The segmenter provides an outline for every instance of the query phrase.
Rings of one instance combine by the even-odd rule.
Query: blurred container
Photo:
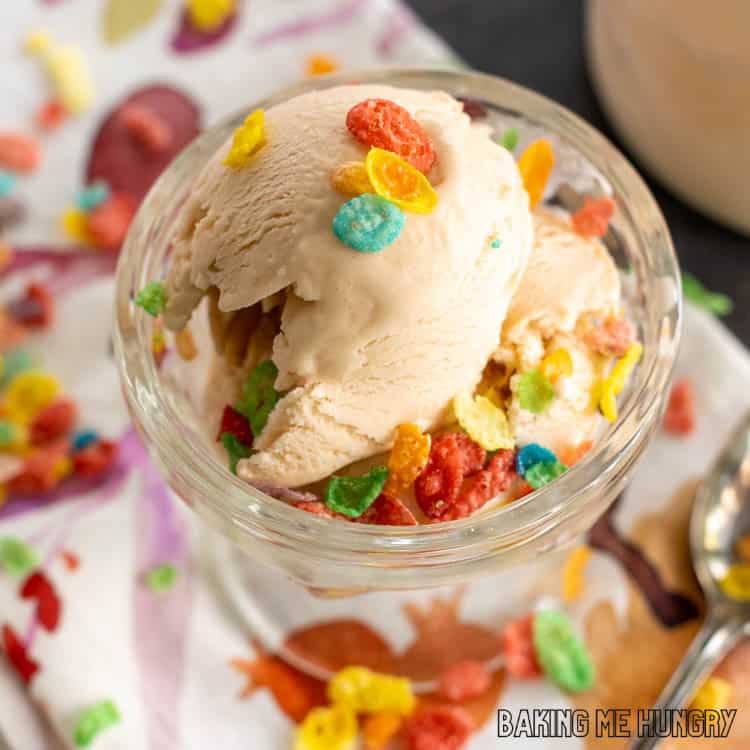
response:
[[[593,83],[604,109],[630,150],[661,180],[679,196],[708,215],[744,233],[750,235],[750,0],[588,0],[586,13],[588,65]]]

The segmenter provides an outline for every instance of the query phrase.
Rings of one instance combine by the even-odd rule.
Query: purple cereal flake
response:
[[[183,9],[180,15],[178,26],[171,39],[170,44],[173,51],[179,54],[188,54],[198,52],[214,46],[226,38],[236,27],[239,13],[238,8],[222,22],[217,28],[210,31],[202,30],[194,27],[187,11]]]
[[[486,117],[488,113],[483,103],[476,99],[464,97],[457,97],[459,101],[461,101],[463,105],[463,111],[472,119],[480,119]]]
[[[294,490],[284,486],[261,482],[254,482],[250,484],[256,489],[276,499],[290,503],[305,502],[315,502],[321,499],[312,493]]]

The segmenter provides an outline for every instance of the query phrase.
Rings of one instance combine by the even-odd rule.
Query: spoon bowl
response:
[[[726,579],[733,567],[744,562],[738,557],[737,541],[750,532],[750,413],[747,413],[730,437],[714,466],[697,490],[690,521],[690,545],[693,568],[706,598],[706,617],[703,625],[650,713],[651,721],[641,728],[640,736],[630,744],[630,750],[652,750],[666,737],[663,730],[665,717],[676,716],[666,711],[682,708],[691,698],[716,665],[743,636],[750,635],[750,575],[747,576],[747,590],[740,595],[726,586]]]
[[[730,597],[720,585],[733,565],[741,561],[737,553],[738,540],[750,533],[750,416],[745,418],[732,435],[712,471],[701,484],[697,492],[690,522],[690,543],[693,566],[709,606],[725,606],[745,610],[750,618],[750,599],[744,602]]]

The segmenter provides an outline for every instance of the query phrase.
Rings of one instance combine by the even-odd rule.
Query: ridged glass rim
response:
[[[574,114],[546,97],[503,79],[484,73],[423,68],[383,68],[342,73],[310,79],[284,88],[219,122],[193,141],[161,175],[141,205],[119,258],[115,299],[115,353],[131,412],[152,456],[162,465],[178,495],[181,487],[197,487],[206,506],[195,510],[231,524],[235,532],[311,556],[377,567],[425,565],[444,565],[459,562],[472,566],[532,540],[588,509],[596,500],[598,487],[604,488],[632,466],[658,424],[665,404],[680,335],[681,291],[678,264],[665,221],[647,186],[626,159],[605,137]],[[307,514],[268,496],[229,473],[206,448],[184,441],[178,416],[164,394],[154,364],[143,314],[133,312],[132,293],[153,278],[156,267],[148,240],[155,232],[149,222],[172,187],[173,176],[179,165],[197,158],[215,133],[256,107],[266,108],[303,92],[354,82],[445,90],[453,95],[477,99],[541,125],[565,140],[594,165],[612,185],[621,217],[628,225],[637,250],[634,257],[647,320],[654,320],[644,330],[644,355],[625,396],[621,399],[619,419],[583,460],[549,486],[514,502],[457,521],[408,527],[348,524]]]

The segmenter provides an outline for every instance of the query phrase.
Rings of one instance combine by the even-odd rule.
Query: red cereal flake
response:
[[[69,448],[67,440],[59,440],[40,447],[38,447],[25,457],[21,472],[8,482],[8,490],[10,494],[37,494],[47,492],[54,488],[61,480],[58,469],[60,460],[68,456]]]
[[[635,339],[635,328],[631,322],[624,317],[618,318],[610,317],[603,323],[588,330],[584,336],[584,341],[588,347],[596,352],[608,356],[623,357]]]
[[[465,433],[454,432],[442,434],[433,440],[429,458],[426,466],[417,477],[414,484],[415,497],[422,511],[430,518],[444,520],[443,514],[455,505],[461,492],[464,478],[480,472],[486,460],[486,452]],[[477,502],[478,494],[469,488],[463,505]],[[488,485],[493,484],[487,475],[483,480]],[[498,471],[496,466],[492,471]]]
[[[691,382],[687,380],[681,380],[673,384],[663,422],[664,429],[668,432],[677,435],[688,435],[694,431],[696,424],[696,403],[694,389]]]
[[[112,193],[107,201],[94,208],[86,217],[86,227],[95,246],[104,250],[117,251],[125,237],[131,221],[136,211],[136,202],[128,193]]]
[[[292,504],[294,507],[309,513],[322,517],[347,521],[353,520],[344,515],[333,511],[320,501],[299,501]]]
[[[10,625],[4,624],[2,628],[2,647],[8,661],[24,683],[28,685],[36,673],[39,669],[39,664],[29,657],[26,647]]]
[[[458,444],[456,432],[438,436],[433,440],[428,461],[425,467],[415,480],[414,485],[415,498],[422,511],[430,518],[436,518],[457,499],[464,477],[464,455]]]
[[[80,560],[78,556],[71,551],[67,550],[62,550],[60,554],[64,564],[66,568],[69,572],[74,572],[78,570],[80,566]]]
[[[129,104],[121,110],[119,116],[131,136],[152,153],[162,153],[170,147],[172,142],[172,131],[169,123],[153,111],[143,106],[135,104]]]
[[[48,632],[54,632],[58,627],[61,615],[62,605],[53,585],[45,573],[38,571],[31,574],[26,580],[20,590],[21,598],[34,600],[37,604],[36,614],[39,622]]]
[[[10,303],[7,308],[8,315],[16,322],[30,328],[45,328],[51,325],[54,315],[54,300],[48,286],[40,282],[32,282],[26,288],[24,296]]]
[[[382,99],[366,99],[353,107],[347,114],[346,123],[348,129],[358,141],[369,147],[378,147],[395,153],[424,173],[428,173],[435,160],[435,148],[433,142],[419,123],[408,111],[393,101]]]
[[[34,282],[29,284],[26,291],[26,295],[29,300],[38,304],[41,312],[31,320],[26,320],[25,325],[38,328],[46,328],[52,324],[54,316],[54,298],[49,288],[46,284],[39,282]]]
[[[466,433],[455,433],[458,447],[462,453],[463,463],[463,471],[465,476],[471,475],[480,470],[484,467],[487,456],[486,451],[478,444],[471,439]]]
[[[572,215],[571,220],[575,232],[584,237],[603,237],[607,233],[610,220],[614,214],[616,205],[613,199],[609,197],[603,197],[595,200],[585,196],[583,206]]]
[[[382,493],[364,513],[357,518],[355,522],[369,524],[403,526],[410,526],[417,525],[418,522],[412,513],[399,499],[387,494]]]
[[[478,697],[489,689],[491,682],[491,675],[482,662],[471,660],[464,660],[456,663],[444,670],[439,679],[438,693],[443,698],[454,703],[458,703]]]
[[[570,467],[574,465],[587,455],[593,447],[593,440],[588,440],[579,444],[567,446],[560,451],[558,457],[559,461],[566,466]]]
[[[533,613],[513,621],[505,626],[502,632],[502,650],[507,671],[513,676],[520,679],[529,679],[541,677],[543,673],[537,659],[533,643]]]
[[[509,489],[516,477],[515,466],[515,452],[511,450],[500,450],[494,454],[486,468],[481,470],[465,479],[458,495],[454,501],[447,505],[436,519],[440,521],[456,520],[467,517],[499,493]]]
[[[78,411],[75,402],[70,399],[63,398],[55,401],[38,413],[31,422],[29,437],[32,445],[38,446],[65,435],[72,430],[77,420]]]
[[[35,139],[22,133],[7,133],[0,133],[0,168],[26,174],[34,172],[37,168],[41,160],[41,151],[39,145]]]
[[[114,441],[106,440],[100,440],[78,451],[73,454],[73,465],[74,473],[80,476],[87,477],[93,477],[101,475],[110,469],[116,459],[117,453],[117,445]]]
[[[439,705],[419,710],[408,719],[404,726],[403,734],[408,750],[458,750],[464,746],[474,729],[474,722],[471,716],[465,709],[455,706]]]
[[[53,98],[46,101],[38,111],[35,118],[37,126],[41,129],[49,132],[58,128],[64,121],[67,117],[68,113],[61,101],[57,99]]]
[[[227,432],[235,436],[243,445],[252,446],[253,442],[253,434],[248,419],[230,405],[226,405],[222,414],[220,426],[217,437],[217,442],[220,440],[223,433]]]

